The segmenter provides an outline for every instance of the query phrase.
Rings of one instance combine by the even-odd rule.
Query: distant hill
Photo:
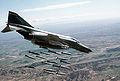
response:
[[[112,48],[105,50],[108,52],[120,52],[120,47],[115,47],[117,48]]]
[[[38,28],[44,30],[57,33],[68,35],[72,35],[71,36],[78,34],[81,35],[79,34],[91,33],[89,34],[104,35],[119,34],[120,24],[120,19],[112,19],[110,20],[101,20],[95,21],[81,22],[77,22],[62,24],[48,25],[37,26]]]

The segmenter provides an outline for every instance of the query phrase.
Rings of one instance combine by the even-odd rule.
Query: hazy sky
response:
[[[17,13],[34,26],[39,25],[49,24],[60,23],[64,23],[76,21],[75,22],[90,20],[104,19],[115,18],[120,18],[120,0],[0,0],[0,26],[5,25],[5,22],[7,22],[7,19],[8,11],[13,11]]]

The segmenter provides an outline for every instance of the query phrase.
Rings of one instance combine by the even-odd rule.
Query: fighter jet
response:
[[[8,20],[6,28],[4,28],[1,32],[5,33],[8,32],[15,30],[20,34],[23,35],[26,40],[29,40],[34,44],[38,45],[43,48],[47,48],[60,49],[67,49],[72,48],[80,51],[83,52],[87,53],[92,52],[91,49],[90,49],[87,47],[83,45],[77,40],[76,39],[69,36],[66,36],[62,35],[49,32],[37,29],[36,29],[31,25],[27,22],[21,17],[16,13],[9,11],[8,18]]]

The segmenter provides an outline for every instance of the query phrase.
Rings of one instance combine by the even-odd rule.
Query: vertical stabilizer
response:
[[[32,27],[32,26],[21,17],[16,13],[9,11],[8,21],[8,25],[9,23],[22,25]]]

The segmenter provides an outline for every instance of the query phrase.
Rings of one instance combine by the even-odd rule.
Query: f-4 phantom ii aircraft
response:
[[[80,43],[79,42],[79,41],[74,38],[67,36],[62,35],[49,32],[37,29],[36,29],[27,22],[21,17],[16,13],[9,11],[8,18],[7,27],[2,30],[1,32],[5,33],[8,32],[15,30],[20,34],[23,35],[26,40],[30,40],[33,43],[40,46],[42,48],[46,48],[61,49],[67,49],[72,48],[80,51],[83,52],[87,53],[92,52],[89,48],[85,46]]]

